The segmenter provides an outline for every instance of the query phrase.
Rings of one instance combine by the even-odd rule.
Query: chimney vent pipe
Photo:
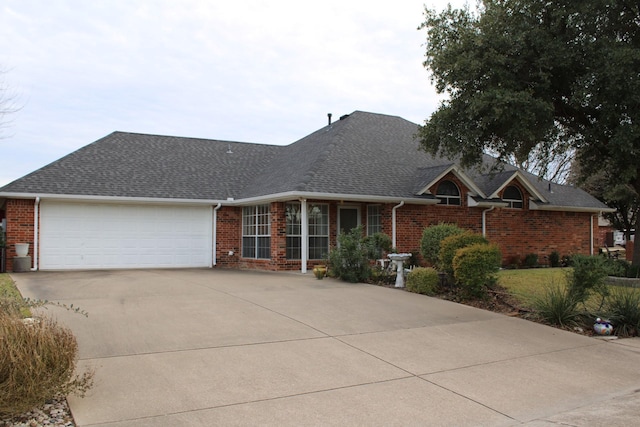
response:
[[[328,125],[331,125],[332,121],[332,113],[329,113],[327,114],[328,118]]]

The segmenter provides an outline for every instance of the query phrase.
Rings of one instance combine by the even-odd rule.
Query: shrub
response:
[[[557,251],[553,251],[549,256],[549,260],[550,266],[555,268],[560,266],[560,255]]]
[[[413,269],[407,276],[406,287],[408,291],[426,295],[434,295],[437,289],[439,278],[437,271],[433,268],[418,267]]]
[[[573,326],[577,325],[583,312],[578,309],[578,302],[573,295],[566,287],[552,283],[547,286],[543,295],[534,299],[533,305],[539,317],[545,322],[552,325],[563,326]]]
[[[0,360],[4,361],[0,365],[0,413],[19,414],[42,404],[59,394],[65,395],[72,393],[82,396],[93,384],[93,371],[87,371],[81,375],[74,374],[77,357],[77,342],[71,331],[57,324],[55,320],[48,318],[43,318],[28,325],[19,317],[0,311]]]
[[[379,232],[365,238],[365,243],[368,249],[368,255],[367,255],[369,259],[378,259],[382,258],[384,252],[390,252],[392,245],[392,241],[390,237],[383,233]]]
[[[425,260],[432,265],[436,265],[438,262],[441,242],[446,238],[450,236],[463,233],[465,231],[454,224],[439,223],[441,224],[431,226],[424,229],[421,239],[420,246],[420,252]]]
[[[525,267],[530,268],[534,268],[538,266],[538,255],[534,253],[530,253],[525,256],[524,263]]]
[[[627,277],[628,272],[630,268],[630,264],[626,260],[622,259],[611,259],[605,258],[604,264],[606,269],[607,275],[611,276],[620,277]]]
[[[341,233],[338,237],[338,247],[334,248],[330,251],[328,259],[329,263],[329,267],[332,275],[346,281],[354,283],[366,281],[371,275],[371,269],[369,263],[369,247],[366,243],[362,233],[362,226],[358,226],[347,233]]]
[[[453,261],[457,250],[471,245],[480,243],[485,244],[489,243],[487,239],[481,235],[467,231],[447,237],[440,243],[439,261],[439,265],[441,269],[449,274],[453,274]]]
[[[495,275],[499,270],[502,257],[501,252],[497,245],[478,243],[457,250],[452,263],[453,264],[454,276],[458,284],[461,285],[465,293],[472,297],[481,297],[485,295],[487,286],[495,283],[496,279]]]
[[[608,293],[608,287],[605,282],[608,272],[605,258],[598,256],[575,255],[570,259],[573,269],[567,273],[567,278],[568,290],[576,301],[583,304],[594,291],[605,297]]]
[[[637,336],[640,331],[640,290],[636,288],[627,288],[615,287],[607,300],[607,316],[614,326],[614,334],[623,337]]]

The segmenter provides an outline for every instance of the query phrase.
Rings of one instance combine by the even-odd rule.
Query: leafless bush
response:
[[[36,319],[32,322],[26,322],[12,311],[0,310],[0,413],[19,414],[43,403],[57,395],[67,395],[71,393],[82,396],[92,387],[94,372],[90,369],[81,374],[75,374],[78,349],[77,341],[70,330],[58,324],[54,319],[47,317]]]

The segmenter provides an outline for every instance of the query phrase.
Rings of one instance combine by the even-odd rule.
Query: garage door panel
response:
[[[212,249],[211,207],[196,207],[86,203],[70,203],[43,201],[41,205],[40,246],[40,269],[120,268],[188,267],[207,267],[211,265]]]

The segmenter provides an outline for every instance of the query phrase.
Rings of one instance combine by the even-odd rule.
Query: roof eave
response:
[[[612,208],[593,207],[571,206],[567,206],[544,204],[540,204],[533,200],[530,200],[529,206],[530,210],[554,211],[577,212],[588,213],[592,213],[596,214],[606,212],[614,212],[617,210]]]

